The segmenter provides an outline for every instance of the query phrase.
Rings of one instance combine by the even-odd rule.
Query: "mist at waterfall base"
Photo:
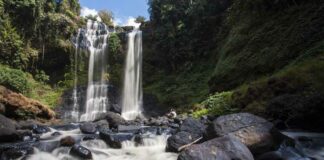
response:
[[[141,116],[142,112],[143,97],[142,88],[142,33],[138,28],[134,28],[136,29],[134,30],[128,34],[128,48],[126,60],[124,79],[124,83],[122,101],[122,117],[126,119],[127,120],[133,120],[137,118],[135,117]]]

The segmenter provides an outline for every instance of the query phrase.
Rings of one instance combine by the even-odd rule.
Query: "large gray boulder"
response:
[[[188,118],[184,120],[177,133],[168,138],[166,150],[170,152],[179,152],[179,148],[183,146],[194,142],[197,141],[202,138],[206,127],[199,121],[192,118]]]
[[[166,151],[167,150],[169,152],[179,152],[179,148],[187,144],[191,143],[200,138],[200,136],[196,134],[192,134],[187,132],[182,132],[182,131],[175,134],[168,138],[167,143]]]
[[[119,124],[120,125],[124,125],[128,123],[127,122],[122,116],[121,118],[121,115],[117,113],[111,112],[107,111],[109,112],[99,114],[94,121],[96,122],[102,120],[107,120],[107,121],[109,125],[109,127],[113,128],[117,128]]]
[[[13,142],[18,140],[19,139],[18,132],[16,130],[16,126],[15,122],[10,119],[7,118],[1,114],[0,115],[0,143],[3,142]]]
[[[81,132],[85,134],[92,134],[96,133],[97,129],[97,125],[93,123],[87,122],[82,124],[81,123],[80,128]]]
[[[199,121],[192,118],[189,118],[185,119],[179,129],[181,131],[186,132],[197,135],[201,135],[202,136],[204,132],[206,127]]]
[[[254,159],[252,154],[246,146],[237,139],[235,137],[229,136],[223,136],[225,137],[216,138],[205,142],[201,144],[198,144],[190,146],[180,153],[178,160],[252,160]]]
[[[273,129],[273,124],[262,118],[248,113],[238,113],[236,114],[232,114],[219,117],[211,123],[207,130],[206,134],[209,139],[212,138],[230,135],[235,137],[248,147],[252,152],[256,154],[264,152],[269,150],[274,144],[274,139],[271,133],[272,127]]]

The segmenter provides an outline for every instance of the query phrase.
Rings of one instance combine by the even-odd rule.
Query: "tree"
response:
[[[102,22],[108,26],[112,26],[114,25],[113,22],[113,13],[111,11],[105,10],[100,10],[98,14],[102,21]]]
[[[140,23],[143,24],[145,22],[146,18],[142,16],[138,16],[135,21],[136,23]]]

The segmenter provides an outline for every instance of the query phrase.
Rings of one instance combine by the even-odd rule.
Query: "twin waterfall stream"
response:
[[[74,61],[75,64],[74,69],[75,78],[73,94],[73,105],[72,111],[68,113],[70,118],[74,121],[75,126],[83,122],[89,122],[95,120],[99,113],[107,112],[109,108],[107,69],[107,60],[109,57],[108,49],[109,45],[109,37],[111,33],[107,26],[99,22],[88,20],[87,25],[85,29],[80,29],[76,37],[76,41],[75,45],[76,49]],[[166,143],[169,136],[167,133],[159,134],[147,132],[143,133],[143,137],[141,145],[136,142],[135,138],[122,142],[120,149],[115,149],[106,144],[105,141],[98,139],[83,141],[84,134],[77,128],[68,131],[51,128],[51,131],[41,136],[42,142],[48,144],[56,142],[65,137],[69,136],[81,140],[80,144],[88,149],[92,152],[92,159],[97,160],[175,160],[178,154],[165,152]],[[122,93],[122,111],[121,115],[126,120],[133,120],[142,115],[142,105],[143,101],[142,84],[142,33],[137,26],[135,29],[128,34],[128,49],[125,63],[124,78],[124,83]],[[78,101],[78,70],[79,55],[82,51],[88,54],[89,59],[88,72],[88,82],[85,105],[81,105]],[[41,150],[36,149],[35,154],[28,159],[32,160],[77,160],[78,158],[71,156],[69,147],[59,147],[50,152],[46,152]],[[58,131],[60,135],[54,139],[49,138]]]
[[[106,25],[99,22],[88,20],[86,29],[79,29],[76,39],[75,47],[77,48],[74,56],[75,69],[74,67],[75,84],[73,92],[73,109],[69,116],[75,121],[91,121],[95,119],[98,114],[106,112],[107,110],[109,99],[107,93],[108,86],[107,73],[107,61],[109,57],[108,48],[108,40],[110,35],[110,31]],[[122,107],[122,117],[128,120],[134,120],[137,116],[141,116],[142,112],[142,38],[142,32],[136,27],[132,32],[128,33],[128,48],[125,66],[122,101],[121,103]],[[88,72],[88,82],[85,106],[80,106],[77,95],[77,80],[78,72],[77,74],[78,55],[81,50],[80,46],[84,46],[89,55]]]

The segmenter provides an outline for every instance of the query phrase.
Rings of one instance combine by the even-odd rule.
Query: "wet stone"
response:
[[[92,159],[92,154],[90,150],[80,145],[75,145],[71,148],[70,153],[71,155],[79,158],[86,159]]]

